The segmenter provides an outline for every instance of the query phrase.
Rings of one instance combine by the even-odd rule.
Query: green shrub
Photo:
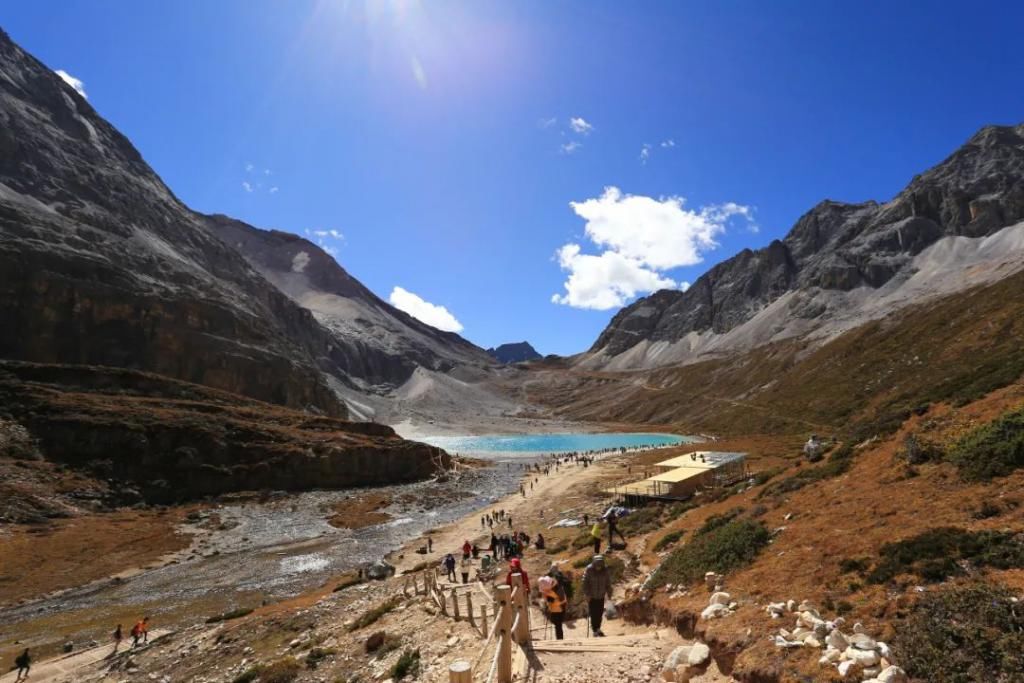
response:
[[[992,422],[974,429],[952,446],[948,457],[957,467],[964,479],[972,481],[986,481],[996,477],[1005,476],[1024,465],[1024,407],[1005,414]]]
[[[695,532],[695,536],[703,535],[711,532],[727,524],[735,519],[744,512],[744,508],[738,507],[717,515],[712,515],[707,518],[702,526]]]
[[[420,651],[406,649],[393,666],[391,670],[391,678],[396,681],[401,680],[407,676],[418,677],[420,670]]]
[[[901,460],[910,466],[931,462],[937,462],[945,459],[945,453],[939,445],[929,440],[920,439],[916,434],[911,433],[906,436],[902,446],[896,455]]]
[[[657,552],[677,542],[681,539],[685,532],[684,530],[677,530],[669,533],[660,538],[653,546],[653,550]]]
[[[624,535],[639,535],[656,529],[661,526],[661,520],[662,508],[659,504],[655,504],[635,510],[628,515],[616,521],[618,528]]]
[[[692,500],[675,503],[668,507],[664,514],[664,521],[669,522],[676,519],[687,512],[697,507],[699,503]]]
[[[394,610],[400,604],[402,600],[401,596],[393,596],[381,604],[365,612],[356,619],[348,628],[350,632],[363,628],[376,622],[386,614]]]
[[[929,530],[916,536],[883,546],[879,552],[880,559],[867,578],[868,583],[884,583],[901,574],[914,574],[928,582],[939,582],[964,572],[959,562],[966,561],[977,567],[991,567],[1001,569],[1024,567],[1024,544],[1012,533],[996,531],[983,531],[971,532],[956,528],[942,527]]]
[[[770,542],[770,533],[761,522],[745,519],[735,519],[704,533],[694,536],[690,542],[675,550],[665,559],[652,576],[649,586],[656,587],[670,583],[690,583],[702,578],[708,570],[723,573],[748,564]]]
[[[989,500],[984,500],[977,510],[973,514],[973,518],[980,520],[987,519],[998,516],[1003,512],[1001,507]]]
[[[307,668],[311,670],[316,669],[323,660],[336,654],[336,650],[333,648],[325,648],[315,647],[310,650],[306,657],[305,663]]]
[[[1020,683],[1024,680],[1024,614],[1007,588],[977,582],[925,594],[913,607],[908,618],[899,624],[892,644],[894,657],[913,679],[949,683],[973,683],[981,681]]]
[[[592,545],[594,540],[590,533],[590,528],[580,533],[577,537],[572,540],[571,544],[573,549],[580,549]]]
[[[293,658],[287,657],[266,665],[258,665],[234,679],[234,683],[250,683],[254,681],[261,683],[292,683],[301,671],[299,663]],[[255,671],[254,677],[245,678],[252,675]]]
[[[870,564],[870,560],[866,558],[859,558],[855,559],[851,558],[842,559],[839,564],[840,571],[845,574],[848,573],[856,573],[861,574],[867,571]]]
[[[249,668],[245,671],[237,676],[232,681],[232,683],[255,683],[258,679],[260,674],[264,668],[260,663]]]
[[[769,485],[760,491],[757,498],[782,495],[796,491],[816,482],[840,476],[849,471],[855,454],[852,446],[845,444],[831,452],[826,461],[822,464],[802,469],[794,475]]]
[[[254,610],[254,608],[238,608],[228,612],[210,617],[206,621],[207,624],[212,624],[243,617],[251,614]]]
[[[560,540],[557,544],[546,546],[545,553],[549,555],[557,555],[563,553],[569,549],[569,541],[565,540]]]

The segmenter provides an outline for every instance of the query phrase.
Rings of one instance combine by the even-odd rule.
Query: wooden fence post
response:
[[[472,672],[470,663],[465,660],[457,660],[452,662],[449,668],[449,683],[472,683]]]
[[[499,605],[497,618],[498,642],[496,658],[496,677],[497,683],[512,683],[512,650],[511,637],[512,613],[511,596],[512,588],[506,585],[497,587],[497,597]]]
[[[518,622],[516,622],[516,631],[513,635],[518,644],[523,645],[529,642],[530,638],[529,611],[528,607],[529,603],[529,589],[522,580],[522,575],[518,573],[512,574],[512,583],[516,587],[514,603],[515,610],[519,617]]]
[[[473,608],[472,595],[472,591],[470,591],[465,594],[466,600],[466,614],[469,621],[471,625],[475,626],[475,617]]]
[[[447,609],[445,596],[443,591],[437,590],[437,596],[439,600],[439,604],[440,610],[442,614],[447,615],[448,613]]]
[[[485,639],[489,634],[488,628],[488,624],[487,605],[480,605],[480,611],[481,631]]]
[[[452,606],[453,616],[455,620],[460,620],[460,611],[457,593],[455,588],[451,588],[451,592]]]

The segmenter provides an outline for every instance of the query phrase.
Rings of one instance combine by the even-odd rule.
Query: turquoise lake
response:
[[[538,454],[595,451],[612,448],[662,447],[697,441],[694,437],[655,433],[551,433],[545,434],[459,436],[429,437],[420,440],[453,453]]]

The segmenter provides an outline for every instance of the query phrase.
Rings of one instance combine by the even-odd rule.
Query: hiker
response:
[[[508,526],[511,530],[512,526],[512,518],[510,514],[508,517]]]
[[[567,600],[563,590],[556,579],[550,576],[542,576],[538,581],[538,590],[545,604],[548,618],[554,626],[556,640],[563,640],[563,625]]]
[[[474,562],[468,556],[464,556],[460,563],[460,571],[463,584],[468,584],[470,572]]]
[[[613,507],[607,514],[608,534],[609,539],[608,544],[610,550],[613,546],[613,534],[617,534],[622,540],[624,547],[627,542],[626,538],[618,528],[617,525],[617,514]]]
[[[506,579],[507,584],[510,586],[515,587],[513,580],[513,574],[520,573],[522,578],[522,583],[529,591],[529,584],[528,575],[525,569],[521,565],[519,558],[512,558],[509,563],[510,567]]]
[[[432,552],[432,538],[428,536],[427,539],[427,548],[428,552]]]
[[[443,566],[446,568],[448,580],[453,583],[456,582],[455,571],[456,560],[452,554],[448,553],[443,561]]]
[[[596,554],[591,562],[584,571],[582,581],[582,588],[588,602],[588,609],[592,631],[595,637],[603,637],[604,635],[601,629],[604,611],[605,598],[610,598],[612,594],[612,578],[602,555]]]
[[[535,547],[539,550],[544,550],[546,546],[544,536],[539,532],[535,541]]]
[[[480,551],[480,549],[477,544],[477,543],[474,542],[472,546],[472,555],[473,559],[478,559]]]
[[[567,600],[572,598],[573,592],[573,587],[572,583],[564,573],[562,573],[557,563],[552,563],[546,576],[549,576],[557,581],[561,592],[565,595]]]
[[[483,516],[482,515],[480,519],[481,523],[481,528],[484,528],[485,526],[485,517]]]
[[[148,617],[144,617],[141,621],[137,622],[132,628],[131,633],[133,639],[132,648],[136,647],[141,639],[144,644],[148,642]]]
[[[600,553],[601,541],[601,533],[600,522],[595,521],[590,533],[593,540],[594,555],[598,555]]]
[[[123,633],[121,624],[117,624],[116,628],[112,635],[114,642],[114,647],[113,651],[115,654],[118,650],[122,640],[123,640]]]
[[[589,524],[589,515],[586,513],[584,513],[583,518],[583,523],[584,527],[588,526]]]
[[[498,539],[496,535],[492,533],[491,537],[489,550],[491,550],[493,559],[497,559],[498,555]]]
[[[472,547],[468,540],[464,540],[464,543],[462,547],[463,558],[468,558],[472,551]]]
[[[25,648],[23,652],[15,659],[15,665],[17,668],[17,677],[15,681],[27,680],[31,666],[31,657],[28,648]]]

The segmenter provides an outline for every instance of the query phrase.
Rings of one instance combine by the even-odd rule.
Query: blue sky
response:
[[[0,26],[43,62],[80,80],[92,105],[126,134],[175,192],[191,207],[321,239],[343,266],[385,299],[392,295],[430,320],[463,326],[462,334],[481,346],[528,339],[543,353],[574,353],[588,348],[622,302],[657,286],[683,286],[720,260],[783,236],[799,216],[823,198],[852,201],[890,198],[918,172],[938,162],[984,124],[1024,121],[1024,51],[1019,49],[1024,7],[1021,3],[863,2],[446,2],[222,0],[175,2],[36,0],[0,5]],[[447,308],[446,317],[424,302]]]

